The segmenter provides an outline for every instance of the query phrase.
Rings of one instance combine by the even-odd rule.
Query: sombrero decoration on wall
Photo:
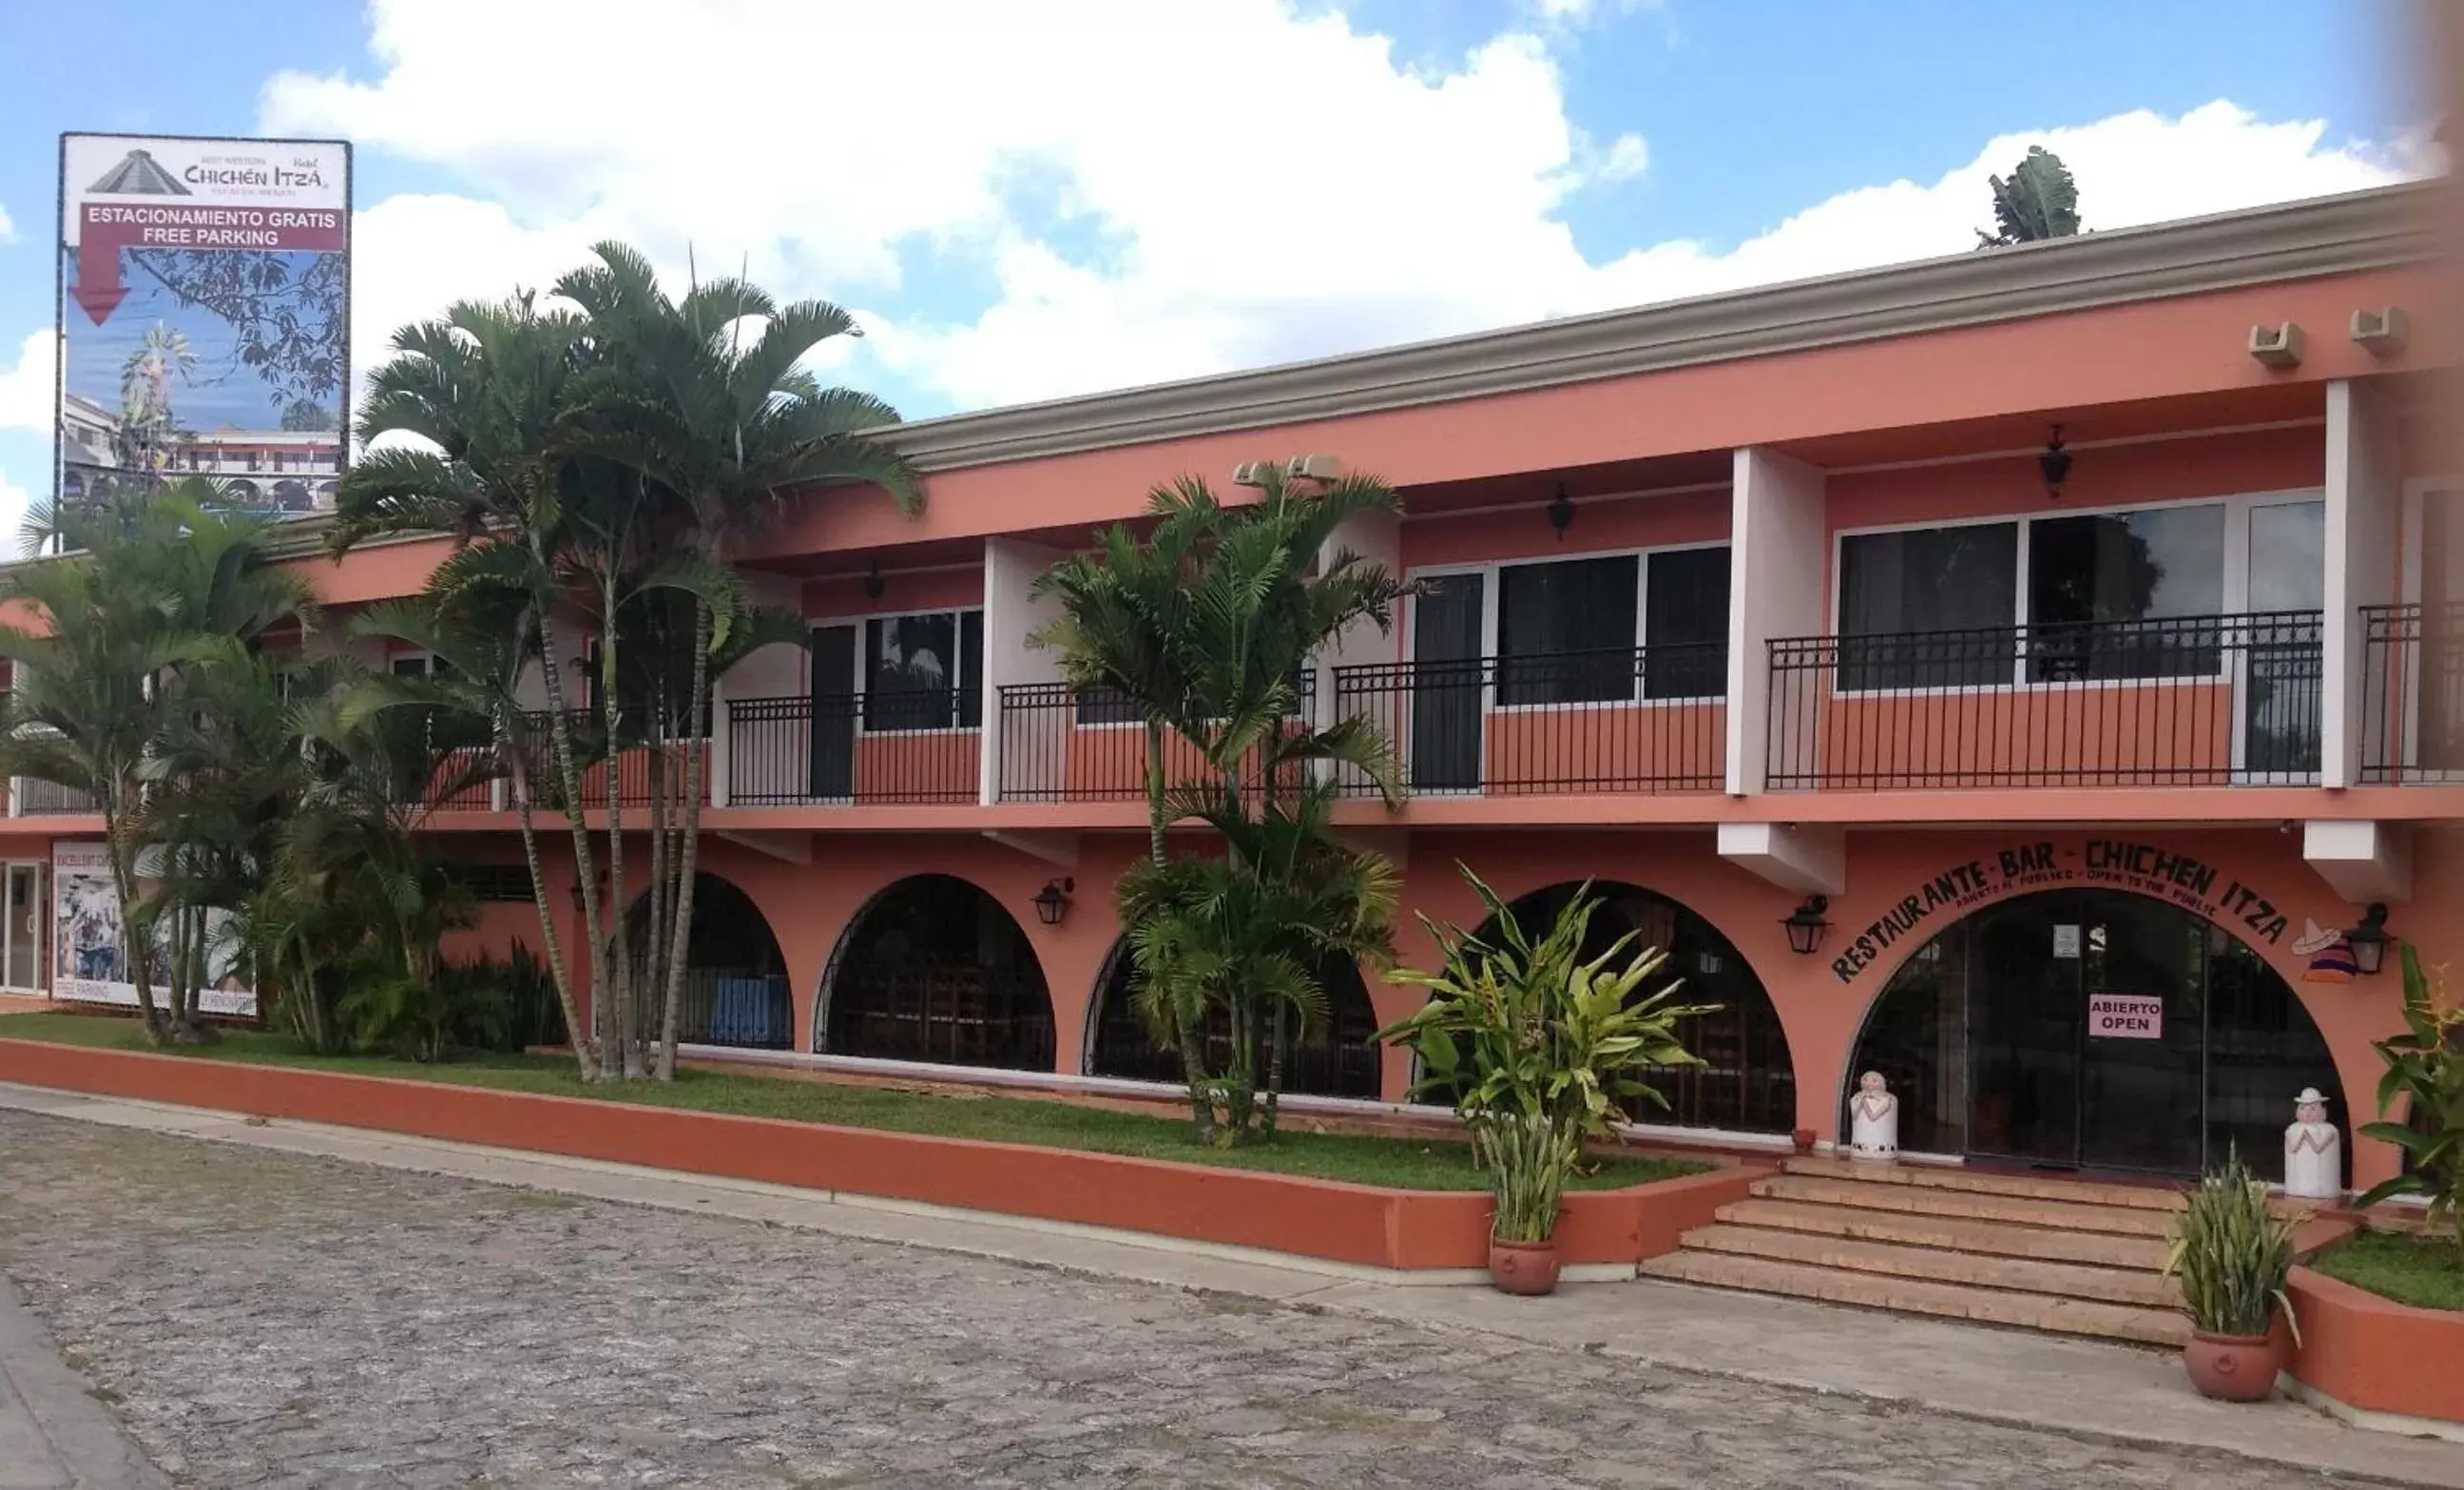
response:
[[[2321,928],[2315,921],[2305,919],[2303,934],[2293,943],[2294,953],[2310,958],[2309,966],[2301,976],[2304,983],[2330,984],[2351,983],[2361,974],[2348,936],[2343,929]]]

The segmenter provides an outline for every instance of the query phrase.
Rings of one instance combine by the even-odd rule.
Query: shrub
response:
[[[2293,1320],[2284,1286],[2294,1260],[2294,1222],[2272,1212],[2267,1190],[2234,1152],[2224,1166],[2204,1175],[2176,1224],[2166,1266],[2167,1275],[2179,1278],[2187,1305],[2198,1329],[2211,1334],[2248,1337],[2267,1334],[2273,1310],[2283,1307],[2290,1327]]]
[[[2387,1065],[2376,1097],[2382,1120],[2361,1126],[2360,1133],[2400,1145],[2409,1160],[2407,1171],[2378,1185],[2358,1198],[2356,1206],[2364,1209],[2397,1194],[2425,1198],[2431,1222],[2453,1227],[2459,1261],[2464,1263],[2464,1011],[2444,1002],[2444,968],[2435,979],[2425,975],[2412,945],[2402,947],[2406,1033],[2373,1044]],[[2406,1099],[2408,1122],[2385,1121],[2398,1096]]]

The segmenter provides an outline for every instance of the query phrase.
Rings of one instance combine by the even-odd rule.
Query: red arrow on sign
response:
[[[100,325],[125,299],[129,291],[120,282],[120,244],[116,237],[96,231],[90,224],[80,237],[77,258],[77,286],[72,294],[95,323]]]

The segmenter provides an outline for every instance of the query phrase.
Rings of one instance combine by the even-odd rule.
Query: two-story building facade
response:
[[[1705,1066],[1670,1078],[1663,1126],[1736,1143],[1837,1138],[1857,1074],[1879,1070],[1901,1096],[1903,1146],[1940,1156],[2180,1177],[2235,1146],[2269,1168],[2296,1092],[2318,1085],[2348,1129],[2373,1117],[2377,1039],[2398,1027],[2397,959],[2363,973],[2378,926],[2440,965],[2464,953],[2464,544],[2441,378],[2457,351],[2402,189],[1973,255],[1221,377],[910,424],[893,436],[929,475],[920,517],[871,492],[816,497],[745,558],[766,598],[802,608],[812,644],[758,655],[723,680],[711,734],[697,1043],[1069,1079],[1170,1079],[1132,1013],[1111,883],[1145,848],[1140,729],[1107,699],[1075,696],[1027,636],[1052,613],[1033,580],[1162,482],[1194,473],[1228,493],[1241,463],[1319,455],[1394,484],[1404,508],[1340,540],[1424,585],[1391,632],[1345,635],[1309,674],[1309,708],[1375,717],[1396,741],[1406,795],[1398,810],[1359,789],[1342,807],[1344,829],[1400,871],[1402,958],[1431,955],[1412,915],[1476,923],[1460,864],[1537,912],[1588,879],[1608,898],[1603,923],[1668,947],[1693,996],[1723,1006],[1688,1033]],[[11,915],[0,968],[13,988],[48,985],[46,863],[96,826],[76,804],[20,790],[0,831]],[[1326,967],[1335,1029],[1299,1063],[1298,1085],[1326,1096],[1402,1101],[1409,1061],[1364,1039],[1417,997],[1364,969]],[[444,547],[438,540],[297,559],[340,610],[414,590]],[[472,861],[517,864],[510,814],[484,789],[439,805],[430,824]],[[537,938],[528,901],[491,903],[484,939]],[[2392,1148],[2350,1144],[2354,1184],[2394,1172]]]

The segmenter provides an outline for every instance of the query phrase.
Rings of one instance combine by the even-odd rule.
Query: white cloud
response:
[[[14,237],[14,226],[4,207],[0,207],[0,243],[7,243]]]
[[[1595,174],[1601,180],[1623,180],[1641,175],[1648,169],[1649,156],[1647,144],[1640,135],[1629,132],[1617,137],[1598,165]]]
[[[48,328],[28,333],[22,341],[14,363],[0,368],[0,431],[18,431],[50,436],[54,430],[56,389],[55,333]]]
[[[18,535],[32,498],[25,488],[13,483],[5,470],[0,470],[0,553],[13,558],[25,552]]]
[[[1576,247],[1562,211],[1583,185],[1646,171],[1651,149],[1635,134],[1598,149],[1570,117],[1548,33],[1616,8],[1607,0],[1536,0],[1526,20],[1441,70],[1409,63],[1338,14],[1299,14],[1277,0],[913,0],[891,8],[779,0],[371,0],[373,78],[276,76],[263,95],[268,130],[329,132],[452,170],[483,196],[397,196],[363,212],[356,279],[363,368],[391,327],[450,299],[547,280],[603,234],[633,240],[661,262],[739,265],[779,290],[906,310],[864,317],[869,336],[847,376],[878,365],[965,408],[1123,386],[1968,249],[1989,213],[1985,178],[2043,142],[2072,164],[2091,228],[2122,225],[2376,184],[2396,177],[2399,164],[2364,148],[2326,145],[2320,122],[2264,122],[2225,101],[2172,119],[2144,112],[1993,142],[1928,185],[1903,180],[1838,194],[1735,246],[1674,238],[1594,263]],[[906,283],[927,264],[992,286],[990,304],[957,310],[930,283]]]

